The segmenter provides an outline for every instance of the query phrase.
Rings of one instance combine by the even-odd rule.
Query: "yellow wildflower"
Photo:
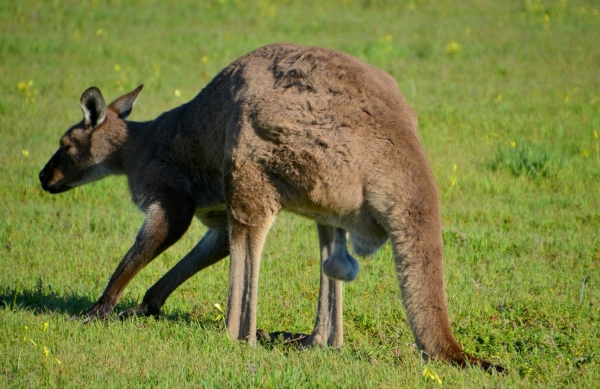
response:
[[[450,187],[454,187],[456,183],[457,179],[456,170],[457,172],[457,164],[454,164],[453,166],[452,173],[450,177]]]
[[[50,352],[44,344],[43,348],[43,352],[46,357],[48,356]]]
[[[176,89],[174,93],[174,94],[176,97],[180,97],[181,95],[181,93],[179,89]]]
[[[224,319],[224,311],[220,304],[219,303],[215,303],[213,306],[218,312],[214,319],[216,321],[220,321]]]
[[[22,82],[22,81],[18,83],[18,89],[21,90],[26,93],[30,91],[29,90],[34,84],[35,83],[31,80],[30,79],[28,83]]]
[[[46,332],[49,326],[49,325],[46,321],[43,326],[43,332]]]
[[[454,40],[452,40],[446,47],[445,49],[447,54],[449,55],[453,55],[458,54],[461,50],[462,49],[460,44],[459,44]]]
[[[437,373],[430,369],[426,368],[425,368],[422,374],[423,377],[426,377],[431,379],[435,381],[440,385],[442,384],[442,382],[440,378],[437,374]]]

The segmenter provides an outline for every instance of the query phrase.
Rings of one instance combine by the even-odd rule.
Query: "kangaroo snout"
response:
[[[50,176],[50,175],[47,170],[48,170],[48,166],[45,166],[40,172],[38,176],[43,190],[47,191],[51,191],[49,189],[48,183]]]
[[[60,180],[58,179],[63,175],[56,171],[55,165],[52,158],[40,172],[38,176],[43,190],[48,192],[52,194],[56,194],[61,193],[67,191],[72,188],[65,185],[59,185]]]

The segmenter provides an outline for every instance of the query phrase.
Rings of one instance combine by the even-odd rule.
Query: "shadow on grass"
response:
[[[94,302],[87,296],[80,295],[72,292],[66,295],[60,295],[55,291],[48,287],[37,286],[33,288],[16,288],[4,285],[0,285],[0,309],[25,310],[38,314],[53,312],[73,316],[79,315],[90,307]]]
[[[90,308],[96,301],[87,295],[82,295],[70,290],[66,293],[56,291],[49,285],[44,286],[43,279],[39,278],[33,288],[18,288],[0,284],[0,309],[15,311],[26,311],[35,315],[52,314],[65,315],[76,320],[84,320],[80,316]],[[126,298],[119,302],[107,320],[119,320],[123,321],[136,320],[155,320],[183,324],[205,330],[223,331],[225,326],[224,317],[224,312],[213,310],[205,304],[195,306],[189,311],[176,310],[167,313],[163,311],[158,317],[153,316],[145,317],[119,317],[118,313],[138,305],[137,300]],[[296,334],[283,331],[274,332],[269,334],[263,330],[259,330],[258,337],[261,344],[267,348],[286,346],[293,348],[301,348],[302,340],[308,336],[307,334]]]
[[[37,315],[53,313],[69,316],[74,319],[88,310],[96,301],[89,296],[78,294],[72,291],[66,293],[59,293],[48,286],[44,286],[38,282],[34,288],[17,288],[0,284],[0,309],[5,309],[19,311],[27,311]],[[223,324],[205,312],[177,312],[163,313],[155,320],[181,323],[198,326],[209,329],[218,329]],[[108,319],[116,319],[119,312],[137,305],[136,301],[132,299],[122,299],[115,308],[112,315]],[[134,317],[123,317],[122,321],[139,319]],[[146,319],[151,320],[153,316]]]

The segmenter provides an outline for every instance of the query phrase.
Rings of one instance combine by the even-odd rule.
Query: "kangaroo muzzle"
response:
[[[61,185],[60,182],[63,177],[61,172],[55,168],[55,163],[56,155],[50,159],[46,165],[40,172],[38,176],[43,190],[44,190],[52,194],[62,193],[72,188],[65,185]]]

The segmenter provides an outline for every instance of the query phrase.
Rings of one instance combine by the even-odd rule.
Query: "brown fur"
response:
[[[348,280],[355,278],[359,266],[346,250],[346,230],[360,255],[371,254],[391,238],[399,282],[413,335],[422,354],[462,365],[473,363],[488,368],[502,369],[464,353],[451,332],[445,296],[443,276],[441,221],[437,187],[417,135],[417,118],[388,74],[345,54],[321,48],[280,44],[262,47],[229,65],[191,101],[146,123],[124,121],[142,87],[106,106],[99,90],[90,87],[81,98],[84,121],[72,127],[61,139],[61,147],[39,175],[43,188],[55,194],[110,174],[126,174],[134,202],[148,215],[134,244],[119,265],[99,302],[86,313],[88,318],[109,315],[127,284],[147,263],[183,236],[195,214],[210,230],[197,246],[147,292],[141,305],[125,314],[157,314],[171,292],[193,274],[230,254],[231,264],[227,327],[231,337],[255,343],[258,279],[261,251],[267,233],[279,210],[286,209],[317,221],[323,266],[318,312],[314,332],[303,343],[342,345],[342,284],[324,276]]]

